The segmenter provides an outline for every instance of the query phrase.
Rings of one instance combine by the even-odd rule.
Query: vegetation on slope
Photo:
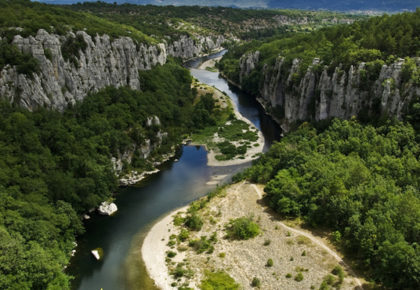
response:
[[[154,39],[128,25],[119,24],[100,18],[88,13],[78,12],[52,5],[48,5],[28,0],[0,0],[0,37],[7,37],[10,41],[14,35],[19,34],[23,36],[35,35],[40,28],[52,33],[63,35],[70,31],[77,31],[84,30],[89,34],[93,36],[97,34],[107,34],[113,37],[128,36],[141,42],[153,42]],[[24,29],[21,32],[18,28]]]
[[[113,21],[130,25],[150,35],[154,35],[162,39],[182,34],[190,35],[194,33],[233,36],[243,39],[249,39],[269,36],[276,32],[295,31],[305,31],[333,24],[337,21],[347,22],[362,17],[353,15],[324,11],[270,10],[237,9],[224,7],[174,6],[143,6],[128,4],[116,5],[99,2],[86,2],[70,6],[71,8],[80,11],[86,11]]]
[[[269,152],[242,175],[254,182],[265,183],[266,197],[270,206],[286,218],[301,218],[313,227],[327,227],[333,231],[333,238],[349,255],[357,260],[362,268],[380,285],[394,289],[416,289],[420,282],[420,233],[419,229],[420,211],[420,145],[415,139],[415,132],[410,125],[397,122],[389,122],[381,127],[363,126],[354,120],[348,121],[334,120],[325,131],[319,131],[305,123],[295,132],[288,135],[280,142],[273,145]]]
[[[392,62],[399,58],[420,56],[420,12],[419,8],[416,12],[382,16],[356,22],[351,25],[340,25],[322,29],[306,34],[283,35],[264,42],[254,41],[230,50],[220,62],[220,69],[232,80],[239,83],[239,58],[245,53],[251,51],[260,51],[260,61],[255,72],[243,81],[249,91],[257,93],[261,84],[262,70],[264,64],[273,65],[278,55],[285,58],[281,73],[287,73],[292,65],[292,61],[296,58],[300,60],[299,70],[294,77],[294,84],[298,84],[312,62],[314,58],[320,58],[321,63],[312,69],[320,75],[325,65],[329,66],[330,71],[341,65],[341,69],[345,71],[352,65],[356,65],[361,62],[366,62],[366,87],[369,87],[369,81],[376,79],[383,64]],[[411,77],[416,84],[420,83],[419,74],[414,72],[411,68],[407,68],[407,82]]]
[[[18,72],[29,75],[39,72],[39,65],[37,60],[31,55],[27,53],[22,53],[12,42],[15,35],[20,35],[25,38],[30,35],[35,36],[39,29],[43,29],[51,33],[61,35],[65,35],[69,32],[84,31],[92,36],[106,34],[112,37],[128,36],[141,43],[156,43],[155,39],[128,25],[115,23],[88,13],[78,12],[52,5],[48,5],[29,1],[31,0],[0,0],[0,71],[7,65],[17,66]],[[74,47],[74,43],[65,43],[62,48],[64,57],[76,63],[78,62],[74,56],[78,54],[78,47]],[[69,37],[69,42],[73,39]]]

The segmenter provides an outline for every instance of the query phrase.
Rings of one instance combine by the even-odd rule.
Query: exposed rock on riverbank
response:
[[[98,209],[98,211],[101,215],[105,215],[110,216],[116,212],[118,211],[118,209],[115,203],[110,202],[106,201],[105,201],[103,202],[102,202]]]

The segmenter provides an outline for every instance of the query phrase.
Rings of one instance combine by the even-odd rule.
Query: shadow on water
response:
[[[221,167],[207,167],[207,153],[202,146],[182,146],[180,151],[174,159],[179,161],[172,160],[160,168],[162,172],[152,175],[135,187],[120,189],[115,200],[119,210],[113,217],[106,217],[93,215],[91,220],[85,221],[86,233],[78,238],[77,254],[72,259],[67,272],[75,277],[71,288],[87,290],[98,289],[110,290],[115,289],[153,289],[153,283],[148,277],[141,259],[140,250],[143,239],[148,230],[160,217],[175,209],[183,206],[213,190],[217,186],[206,184],[216,175],[227,175],[220,183],[225,183],[229,181],[232,175],[249,166],[250,162],[239,166]],[[202,70],[191,69],[191,73],[201,81],[214,86],[227,93],[235,103],[241,113],[258,127],[265,134],[267,147],[281,135],[278,128],[252,97],[241,92],[232,87],[216,73]],[[104,258],[100,261],[95,260],[90,251],[99,247],[104,250]],[[205,59],[217,57],[225,52],[220,52]],[[196,66],[204,60],[192,60]]]

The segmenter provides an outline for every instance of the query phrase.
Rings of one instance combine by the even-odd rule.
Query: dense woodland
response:
[[[142,6],[127,4],[117,5],[100,2],[85,2],[70,6],[70,8],[79,11],[87,11],[99,16],[116,22],[130,25],[148,34],[163,39],[173,38],[181,34],[190,34],[198,33],[203,34],[232,36],[242,39],[252,39],[265,37],[278,33],[283,33],[287,31],[308,31],[333,24],[341,21],[345,22],[363,18],[363,16],[324,11],[272,10],[243,10],[224,7],[174,6],[154,6],[150,5]]]
[[[332,231],[331,238],[353,259],[357,260],[359,265],[378,285],[393,289],[417,289],[420,282],[420,191],[420,147],[416,137],[416,132],[410,124],[396,121],[390,121],[379,127],[361,124],[356,120],[345,121],[335,120],[325,129],[316,129],[306,122],[295,132],[291,133],[276,144],[258,161],[239,177],[245,177],[254,182],[265,183],[266,198],[270,206],[284,218],[301,218],[308,226],[316,228],[326,228]]]
[[[71,11],[71,10],[52,5],[48,5],[28,0],[0,0],[0,36],[11,41],[14,35],[18,34],[24,37],[31,35],[35,35],[39,29],[43,29],[51,33],[55,33],[60,35],[64,35],[70,31],[74,31],[85,30],[89,35],[103,34],[107,34],[113,37],[128,36],[141,42],[154,42],[154,39],[131,26],[124,26],[93,15],[89,13]]]

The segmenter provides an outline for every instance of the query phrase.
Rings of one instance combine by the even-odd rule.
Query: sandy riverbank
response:
[[[221,55],[221,57],[210,59],[202,63],[198,68],[198,69],[202,70],[206,70],[208,68],[213,68],[211,69],[215,68],[215,66],[216,62],[220,61],[222,57]]]
[[[142,257],[149,275],[155,282],[156,286],[162,289],[172,289],[171,285],[172,281],[167,267],[165,263],[168,239],[175,231],[175,227],[173,223],[173,217],[178,213],[186,210],[188,206],[181,208],[173,211],[157,222],[150,230],[145,238],[141,249]],[[177,258],[181,258],[180,254]]]
[[[170,214],[155,225],[148,234],[142,248],[143,258],[149,273],[159,287],[163,289],[175,289],[184,283],[196,290],[200,284],[206,270],[224,270],[241,285],[241,289],[252,289],[250,283],[254,277],[258,277],[262,283],[260,289],[309,289],[313,287],[318,288],[325,277],[331,274],[332,269],[337,265],[341,265],[346,273],[341,285],[341,289],[353,289],[361,287],[361,282],[343,261],[339,253],[324,239],[298,227],[290,227],[286,225],[274,214],[261,203],[262,193],[262,186],[242,182],[228,187],[224,193],[214,198],[202,209],[197,214],[202,217],[204,224],[200,232],[190,232],[190,239],[195,239],[201,236],[210,236],[216,232],[217,241],[214,245],[214,252],[198,254],[188,245],[188,241],[179,243],[172,249],[167,244],[171,234],[178,234],[181,228],[173,225],[173,216],[180,211],[186,211],[185,207]],[[224,239],[224,226],[229,220],[242,216],[253,216],[261,230],[261,234],[252,239],[241,241],[235,241]],[[183,262],[194,274],[190,277],[183,277],[178,281],[171,276],[165,261],[168,250],[176,252],[176,256],[169,261],[173,265]],[[275,264],[270,267],[266,267],[267,259],[272,259]],[[297,282],[296,277],[298,273],[303,273],[303,280]],[[178,251],[185,246],[186,250]]]

